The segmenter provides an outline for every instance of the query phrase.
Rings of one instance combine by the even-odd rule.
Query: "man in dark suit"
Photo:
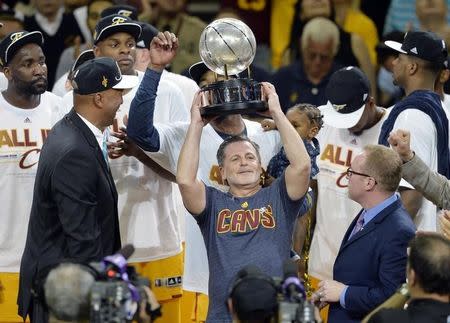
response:
[[[401,168],[402,162],[396,153],[389,148],[377,145],[369,145],[363,148],[363,152],[355,157],[347,171],[348,182],[348,193],[350,198],[361,205],[363,209],[353,221],[345,234],[333,268],[333,280],[325,280],[319,283],[319,287],[313,297],[315,301],[320,301],[322,306],[330,303],[329,322],[359,322],[365,315],[392,295],[395,291],[405,280],[408,242],[414,237],[415,227],[396,192],[401,178]]]
[[[391,322],[406,323],[447,323],[450,317],[450,241],[442,236],[434,233],[420,233],[411,241],[410,245],[407,270],[408,284],[408,288],[411,298],[406,309],[383,309],[376,313],[369,321],[369,323],[387,323]]]
[[[86,263],[99,260],[121,248],[117,210],[117,192],[109,169],[106,147],[107,133],[105,129],[112,124],[117,110],[121,104],[123,90],[137,85],[138,77],[122,75],[116,62],[110,58],[96,58],[81,65],[74,73],[73,81],[74,93],[74,108],[53,127],[42,149],[36,179],[26,244],[21,263],[19,294],[18,298],[19,314],[25,319],[28,313],[32,322],[47,322],[47,312],[43,305],[42,284],[49,270],[63,261]]]

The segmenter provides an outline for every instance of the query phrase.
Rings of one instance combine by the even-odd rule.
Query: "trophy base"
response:
[[[267,102],[258,100],[253,100],[255,101],[235,102],[217,104],[206,106],[200,109],[201,116],[205,117],[218,116],[222,116],[234,114],[253,114],[265,111],[269,108]]]

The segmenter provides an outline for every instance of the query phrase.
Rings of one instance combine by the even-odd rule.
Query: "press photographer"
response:
[[[131,245],[127,245],[116,254],[106,257],[100,262],[87,265],[64,263],[50,271],[43,286],[46,302],[50,314],[49,323],[68,322],[129,322],[133,320],[142,323],[148,323],[152,322],[161,315],[160,306],[149,287],[149,283],[135,274],[133,267],[127,266],[126,258],[130,256],[134,250]]]

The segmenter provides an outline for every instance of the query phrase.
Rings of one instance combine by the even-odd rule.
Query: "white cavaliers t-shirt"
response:
[[[387,110],[382,119],[375,125],[358,136],[352,134],[346,129],[339,129],[326,125],[321,129],[317,137],[321,147],[321,152],[317,160],[320,171],[317,176],[318,190],[318,197],[316,213],[316,224],[310,250],[308,267],[310,275],[319,279],[333,279],[332,271],[335,259],[346,231],[351,223],[362,207],[348,197],[348,181],[345,174],[355,156],[362,152],[364,146],[371,144],[377,144],[381,127],[388,114]]]
[[[208,288],[209,270],[206,250],[203,238],[198,225],[194,218],[186,210],[186,242],[183,285],[183,289],[186,290],[208,294]],[[216,157],[217,151],[223,140],[216,132],[209,123],[203,129],[200,145],[199,169],[196,176],[206,184],[222,190],[228,190],[228,186],[223,186]],[[155,125],[159,132],[160,138],[160,152],[148,154],[158,160],[158,162],[170,171],[175,173],[181,148],[184,142],[189,124],[187,123],[178,123],[170,126],[158,124]],[[263,132],[260,123],[244,120],[246,127],[248,137],[260,146],[260,150],[262,166],[266,168],[270,160],[281,148],[281,144],[278,131]]]
[[[174,194],[179,194],[178,187],[173,183],[165,179],[133,157],[122,156],[117,159],[110,159],[110,167],[118,193],[118,204],[121,239],[123,244],[132,243],[136,249],[130,261],[139,262],[160,259],[175,255],[182,251],[181,222],[184,216],[176,202]],[[183,95],[178,87],[171,82],[162,79],[158,87],[155,105],[154,121],[166,124],[182,121],[188,121],[190,115],[184,101]],[[112,129],[116,131],[124,125],[124,120],[128,115],[131,104],[139,85],[123,96],[123,103],[117,112]],[[138,71],[138,76],[141,82],[144,74]],[[110,137],[111,142],[116,139]]]
[[[25,244],[33,196],[33,189],[41,148],[51,128],[63,115],[60,111],[62,99],[46,91],[41,97],[40,105],[33,109],[20,109],[11,105],[0,94],[0,185],[2,192],[0,196],[1,211],[0,216],[0,272],[19,272],[20,262]]]

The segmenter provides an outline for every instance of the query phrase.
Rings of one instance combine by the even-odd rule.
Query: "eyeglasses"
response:
[[[349,178],[353,175],[357,175],[370,178],[373,178],[373,176],[366,174],[357,172],[353,170],[349,167],[348,169],[347,167],[346,174],[347,178]],[[377,182],[374,178],[376,185],[377,183]]]

